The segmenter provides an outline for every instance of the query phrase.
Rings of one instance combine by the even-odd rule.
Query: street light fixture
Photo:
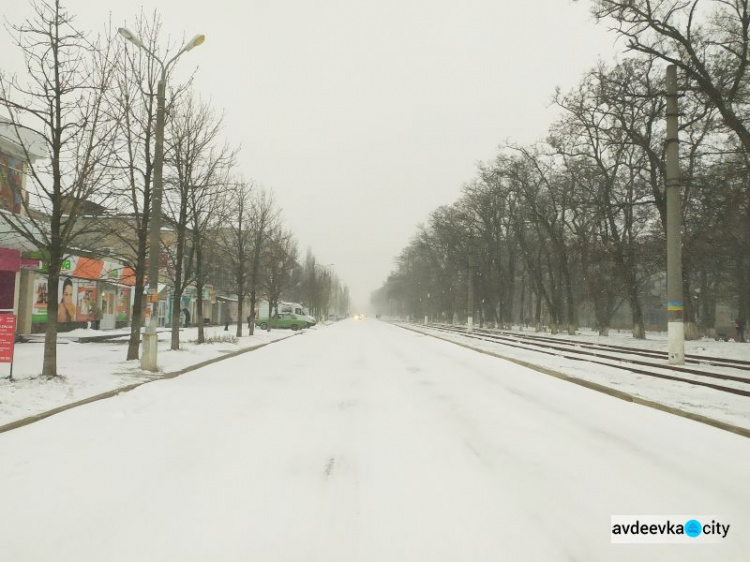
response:
[[[156,333],[158,298],[158,286],[160,255],[161,209],[162,195],[162,182],[164,143],[165,109],[165,95],[167,72],[170,66],[184,53],[205,42],[205,35],[201,34],[195,36],[173,57],[165,63],[153,52],[146,47],[134,33],[125,28],[119,28],[118,32],[122,37],[143,50],[154,60],[160,64],[161,74],[157,90],[157,107],[156,140],[154,158],[152,204],[149,228],[149,293],[147,301],[147,307],[150,312],[148,325],[143,337],[143,343],[141,357],[141,367],[146,370],[157,371],[157,364],[158,338]]]

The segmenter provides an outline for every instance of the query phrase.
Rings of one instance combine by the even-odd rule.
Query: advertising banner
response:
[[[14,344],[15,336],[15,325],[16,319],[15,315],[9,314],[0,314],[0,363],[12,363],[13,361]]]
[[[89,281],[77,280],[77,295],[76,320],[80,322],[92,322],[96,320],[98,303],[97,300],[97,282]]]
[[[117,303],[117,321],[127,321],[129,317],[130,301],[130,288],[120,287],[118,288]]]
[[[71,256],[62,261],[61,272],[61,276],[78,278],[92,280],[102,280],[125,285],[131,286],[135,284],[135,275],[132,269],[119,263],[110,261],[93,259],[80,256]],[[42,262],[41,264],[42,271],[46,271]]]
[[[58,310],[58,322],[75,322],[77,312],[76,307],[78,294],[77,293],[77,281],[69,277],[65,277],[61,276],[59,281],[58,294],[59,303]]]
[[[39,276],[35,278],[34,282],[32,311],[32,323],[43,323],[47,322],[48,298],[48,278]]]
[[[135,273],[131,268],[115,262],[103,261],[102,269],[100,274],[100,278],[105,279],[111,282],[126,285],[133,286],[135,283]]]

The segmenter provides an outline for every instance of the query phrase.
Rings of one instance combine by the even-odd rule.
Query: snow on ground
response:
[[[410,324],[407,327],[443,338],[557,371],[572,376],[614,388],[638,397],[742,427],[750,429],[750,398],[705,387],[670,381],[637,374],[613,367],[599,365],[502,345],[498,342],[485,341]],[[711,342],[686,342],[686,353],[693,353],[703,349],[704,355],[738,359],[750,360],[750,344]],[[638,340],[623,335],[612,340],[601,338],[598,343],[662,350],[666,347],[666,339],[660,344],[658,339]],[[748,372],[729,368],[700,366],[706,371],[743,376]],[[737,382],[703,378],[706,382],[748,390],[748,385]],[[565,336],[560,339],[576,339],[582,341],[598,341],[590,336]],[[700,377],[682,373],[664,372],[672,376],[700,379]],[[734,353],[720,353],[717,349],[734,351]],[[634,359],[643,360],[643,357],[633,356]],[[638,366],[644,370],[649,367]]]
[[[117,397],[80,407],[0,436],[0,540],[4,561],[42,561],[288,561],[355,562],[636,561],[748,560],[750,440],[682,418],[606,396],[511,363],[377,321],[347,321],[169,380],[157,381]],[[610,542],[611,514],[712,514],[732,529],[723,543],[696,545],[615,545]]]
[[[618,345],[640,349],[655,350],[666,352],[668,345],[668,336],[666,332],[648,332],[645,340],[634,338],[630,330],[610,330],[609,336],[599,336],[598,331],[585,328],[580,328],[575,335],[568,335],[566,331],[553,336],[548,332],[537,332],[531,328],[516,327],[509,331],[530,335],[540,335],[549,337],[607,345]],[[690,354],[750,361],[750,343],[738,343],[734,341],[725,342],[707,338],[697,340],[685,341],[685,354]]]
[[[58,340],[58,373],[63,376],[58,380],[47,380],[40,377],[43,360],[43,342],[16,344],[13,374],[15,380],[0,379],[0,425],[71,403],[111,390],[160,377],[165,373],[174,372],[200,362],[236,351],[290,336],[292,332],[285,330],[273,330],[269,333],[256,329],[254,337],[244,336],[235,343],[223,342],[196,345],[197,327],[180,329],[181,350],[175,351],[169,350],[171,334],[168,330],[159,331],[159,373],[143,372],[138,361],[125,361],[129,331],[78,330],[61,334]],[[237,326],[233,324],[227,332],[221,327],[206,327],[205,332],[206,338],[220,339],[233,336]],[[120,341],[77,343],[77,338],[122,334]],[[248,333],[245,325],[243,333]]]

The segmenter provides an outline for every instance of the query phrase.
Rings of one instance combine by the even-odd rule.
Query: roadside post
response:
[[[678,122],[679,112],[678,103],[677,73],[675,64],[667,66],[666,82],[667,116],[666,155],[667,253],[667,300],[668,328],[668,364],[681,365],[685,363],[684,328],[684,318],[682,256],[682,197],[680,189]]]

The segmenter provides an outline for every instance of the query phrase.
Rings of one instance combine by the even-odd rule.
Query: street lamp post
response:
[[[160,248],[162,183],[164,143],[165,109],[165,96],[167,73],[170,66],[184,53],[201,44],[205,41],[205,35],[198,34],[173,57],[165,63],[142,43],[137,36],[126,28],[119,28],[118,33],[127,40],[143,50],[161,66],[161,73],[157,89],[157,101],[156,138],[154,158],[152,201],[149,226],[149,268],[148,272],[149,290],[147,301],[147,310],[149,310],[149,319],[146,331],[143,335],[143,342],[141,356],[141,367],[146,370],[157,371],[157,364],[158,340],[156,330],[157,325],[159,264],[160,264]]]

